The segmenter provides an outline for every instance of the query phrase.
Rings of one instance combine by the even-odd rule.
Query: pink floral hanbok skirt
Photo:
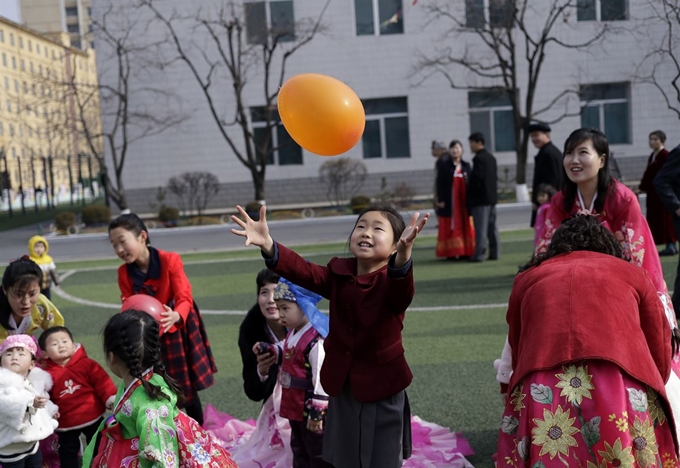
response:
[[[608,467],[649,467],[670,468],[679,466],[673,435],[672,423],[668,420],[666,406],[655,391],[626,374],[616,365],[607,361],[588,360],[529,374],[510,394],[502,419],[499,436],[497,467],[517,467],[521,466],[542,468],[561,467],[603,468]]]

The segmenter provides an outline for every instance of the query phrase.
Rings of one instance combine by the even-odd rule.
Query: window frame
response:
[[[276,166],[280,167],[291,166],[304,166],[304,149],[298,144],[293,139],[283,125],[277,110],[275,108],[272,115],[272,121],[276,121],[275,125],[271,126],[270,144],[272,149],[271,158],[272,158],[271,162],[266,161],[266,166]],[[300,163],[295,163],[281,164],[279,150],[278,133],[281,128],[287,133],[293,144],[299,148],[300,152]],[[253,140],[255,140],[254,136],[256,129],[267,130],[267,124],[265,120],[256,120],[252,117],[256,111],[262,113],[266,110],[265,106],[254,106],[249,108],[250,114],[250,121],[253,132]],[[258,150],[256,146],[255,150]]]
[[[602,18],[603,2],[606,2],[608,0],[591,0],[595,4],[594,8],[595,12],[595,19],[580,19],[578,14],[579,10],[578,1],[576,5],[577,12],[576,13],[577,22],[605,22],[626,21],[630,21],[630,0],[622,0],[625,4],[625,14],[623,18],[617,19],[611,19],[603,20]]]
[[[282,3],[286,2],[291,4],[293,19],[293,28],[291,37],[286,40],[286,35],[282,35],[279,39],[279,42],[295,42],[297,39],[295,28],[295,4],[294,0],[246,0],[243,2],[244,8],[244,16],[245,12],[246,4],[251,4],[264,3],[265,7],[265,32],[266,40],[270,39],[273,27],[272,19],[271,6],[272,3]],[[248,19],[245,15],[246,35],[246,42],[251,45],[262,45],[262,42],[251,41],[249,37],[248,26]]]
[[[410,1],[408,0],[401,0],[401,15],[398,20],[401,24],[401,32],[397,33],[391,33],[381,34],[380,29],[381,24],[380,19],[380,9],[379,0],[365,0],[367,1],[371,1],[371,6],[373,14],[373,34],[359,34],[358,32],[356,0],[352,0],[352,4],[355,30],[354,31],[355,37],[377,37],[399,35],[405,35],[404,16],[404,1]]]
[[[511,104],[470,107],[469,103],[470,93],[484,93],[490,91],[468,91],[468,120],[470,120],[471,115],[474,113],[480,114],[487,111],[489,115],[489,135],[485,135],[485,147],[490,148],[496,153],[511,152],[515,151],[515,149],[497,149],[496,146],[497,139],[496,134],[496,128],[494,114],[497,112],[505,112],[513,110]],[[501,94],[503,98],[507,98],[504,91],[500,91],[499,94]],[[470,128],[471,132],[479,131],[473,128]],[[513,122],[513,133],[514,131],[514,120]]]
[[[368,157],[364,154],[363,147],[363,134],[360,143],[361,141],[362,160],[378,160],[411,159],[412,157],[410,145],[410,124],[408,106],[408,96],[391,96],[393,97],[371,98],[364,99],[366,100],[377,101],[382,99],[386,100],[391,99],[404,99],[406,106],[406,110],[397,112],[367,113],[365,115],[366,124],[371,121],[378,121],[379,123],[380,141],[381,153],[380,157]],[[390,157],[387,153],[387,134],[385,120],[387,118],[402,118],[406,117],[409,130],[408,134],[409,140],[408,156],[394,156]]]
[[[603,83],[592,83],[580,86],[607,85],[625,85],[626,98],[612,98],[594,99],[587,101],[582,100],[581,97],[582,92],[579,93],[579,104],[581,111],[581,118],[582,118],[584,110],[589,107],[598,107],[598,128],[603,132],[605,132],[606,125],[605,110],[605,105],[610,104],[627,104],[628,108],[628,118],[626,132],[627,141],[625,142],[610,143],[610,145],[627,145],[632,144],[632,129],[631,106],[631,82],[607,82]]]
[[[469,15],[468,14],[472,8],[468,9],[468,2],[475,2],[475,0],[464,0],[465,16],[465,28],[472,30],[476,30],[483,29],[488,26],[493,29],[507,28],[507,25],[500,24],[496,24],[491,20],[496,17],[492,13],[492,9],[495,13],[497,7],[508,6],[512,6],[511,0],[481,0],[482,4],[482,11],[481,24],[477,25],[473,25],[468,22]],[[510,29],[514,29],[514,14],[512,18],[513,20]],[[499,2],[504,2],[501,4],[496,4]]]

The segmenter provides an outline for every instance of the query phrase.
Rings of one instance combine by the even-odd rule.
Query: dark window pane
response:
[[[302,153],[302,149],[291,137],[283,126],[278,124],[277,129],[279,164],[280,165],[299,165],[303,164]]]
[[[374,35],[374,17],[372,0],[355,0],[355,16],[357,35]]]
[[[70,33],[77,33],[80,31],[79,24],[75,23],[77,24],[68,24],[67,27],[67,31]]]
[[[410,158],[410,143],[408,117],[393,117],[391,118],[385,118],[386,146],[386,154],[387,158]]]
[[[375,114],[402,113],[408,112],[407,99],[405,98],[386,98],[382,99],[370,99],[362,100],[365,112],[366,115]]]
[[[380,134],[380,120],[367,120],[362,138],[363,157],[366,159],[373,158],[381,158],[382,152]]]
[[[256,152],[259,158],[264,155],[267,164],[274,164],[272,140],[268,136],[265,128],[253,128],[253,134],[256,147]],[[268,140],[265,146],[265,142],[268,138]]]
[[[629,113],[628,103],[621,103],[603,104],[605,125],[604,131],[610,144],[626,144],[630,143],[629,130]]]
[[[627,20],[627,0],[600,0],[601,6],[601,21],[608,21]]]
[[[470,109],[475,108],[482,108],[493,107],[510,106],[511,103],[507,95],[504,91],[476,91],[468,93],[468,106]]]
[[[245,11],[247,38],[248,43],[255,44],[262,44],[266,42],[267,35],[266,12],[266,6],[265,2],[248,2],[244,4]]]
[[[272,36],[279,36],[279,41],[285,42],[294,41],[295,39],[295,22],[293,5],[293,1],[276,1],[274,2],[270,2],[270,12],[272,24],[271,31]]]
[[[511,28],[514,21],[514,1],[510,0],[490,0],[489,7],[489,12],[490,26],[498,28]]]
[[[581,120],[581,127],[588,128],[594,128],[599,129],[601,128],[599,114],[599,105],[593,106],[588,106],[582,109]]]
[[[403,19],[402,0],[378,0],[379,13],[380,31],[380,35],[397,34],[403,34]]]
[[[77,7],[66,7],[65,9],[66,15],[71,17],[74,16],[78,16],[78,11]]]
[[[466,16],[466,26],[469,28],[479,29],[483,28],[485,23],[484,14],[484,0],[465,0]]]
[[[606,83],[604,84],[581,85],[580,90],[580,96],[582,101],[602,100],[611,99],[628,99],[628,90],[629,86],[628,83]]]
[[[273,108],[270,109],[270,113],[268,116],[265,112],[267,108],[263,106],[261,107],[254,107],[250,108],[252,122],[265,122],[269,120],[273,122],[279,122],[280,120],[277,109]]]
[[[493,113],[494,123],[494,144],[495,151],[512,151],[515,149],[514,132],[514,123],[512,110],[506,110],[504,111],[496,111]]]
[[[596,0],[577,0],[577,21],[596,21]]]
[[[470,112],[470,133],[481,132],[485,136],[486,140],[486,146],[492,147],[491,143],[489,139],[491,135],[490,112],[488,111],[483,111],[479,112]]]

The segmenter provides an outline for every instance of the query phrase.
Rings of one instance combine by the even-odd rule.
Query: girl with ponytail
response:
[[[83,467],[137,466],[147,468],[160,466],[169,467],[194,467],[205,466],[236,467],[228,452],[215,443],[197,422],[178,409],[183,401],[182,389],[166,372],[162,361],[158,322],[144,311],[128,310],[110,317],[103,331],[103,347],[108,368],[123,381],[118,391],[113,413],[99,428],[97,435],[86,449],[83,459]]]

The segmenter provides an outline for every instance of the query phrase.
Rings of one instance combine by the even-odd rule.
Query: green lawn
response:
[[[498,424],[502,409],[492,362],[500,353],[506,333],[503,307],[456,310],[414,311],[407,314],[404,335],[407,357],[415,378],[408,391],[413,413],[425,419],[464,433],[477,453],[469,459],[476,467],[492,467],[491,454],[495,452]],[[449,307],[503,303],[507,301],[517,267],[527,259],[533,247],[531,231],[502,232],[502,257],[501,261],[478,264],[444,261],[434,258],[434,238],[420,238],[414,251],[416,291],[413,307]],[[207,310],[248,310],[255,301],[255,275],[264,266],[258,250],[252,248],[229,252],[184,255],[186,272],[192,283],[195,299],[201,308]],[[240,418],[256,418],[260,405],[245,398],[242,389],[240,356],[237,345],[238,328],[243,316],[225,315],[204,315],[219,370],[216,386],[202,393],[202,400]],[[115,269],[120,262],[112,261],[65,263],[58,264],[60,271],[95,267],[100,269],[76,272],[62,284],[66,292],[80,298],[116,304],[119,300]],[[79,305],[59,298],[53,293],[54,302],[60,308],[76,338],[85,345],[90,355],[102,362],[99,332],[105,320],[115,310]],[[300,247],[298,251],[314,262],[324,263],[333,255],[344,255],[346,246],[339,244]],[[673,281],[677,257],[665,257],[664,267],[669,283]],[[328,307],[325,300],[320,307]]]

